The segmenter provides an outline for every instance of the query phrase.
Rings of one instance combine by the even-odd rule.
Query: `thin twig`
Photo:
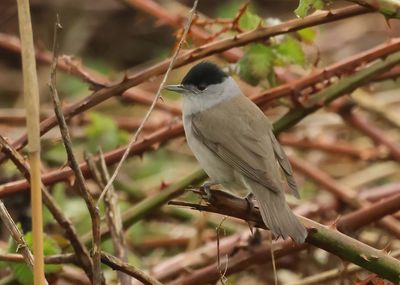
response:
[[[305,175],[309,177],[332,193],[341,200],[353,208],[357,209],[367,207],[372,203],[358,199],[354,190],[348,187],[346,187],[340,184],[334,179],[326,173],[310,163],[304,160],[297,157],[288,157],[294,169]],[[381,226],[397,237],[400,238],[400,224],[393,216],[388,216],[377,222]],[[359,223],[358,226],[366,225],[366,224],[371,221],[365,220],[365,223]]]
[[[125,262],[117,258],[116,257],[104,252],[101,252],[101,258],[102,262],[112,268],[112,269],[121,271],[133,277],[142,282],[146,285],[162,285],[162,283],[157,280],[149,275],[140,270]]]
[[[335,21],[358,15],[372,12],[373,10],[355,5],[335,10],[325,11],[308,16],[301,19],[294,19],[278,25],[270,27],[261,27],[252,31],[240,34],[233,37],[216,41],[193,49],[177,57],[174,68],[176,68],[214,54],[236,47],[245,45],[249,43],[267,39],[279,35],[297,31],[304,28]],[[101,89],[95,92],[76,103],[64,109],[64,116],[68,119],[91,108],[112,97],[120,94],[152,77],[163,74],[169,68],[170,60],[165,60],[146,69],[138,72],[121,82]],[[48,118],[41,122],[41,135],[47,132],[58,123],[54,116]],[[23,135],[12,144],[18,150],[26,145],[26,135]],[[0,163],[5,159],[0,154]]]
[[[337,268],[330,270],[322,272],[320,272],[314,275],[306,277],[302,279],[288,284],[289,285],[314,285],[325,284],[338,278],[344,275],[343,274],[347,275],[345,276],[351,275],[363,270],[363,268],[353,264],[350,264],[343,269],[341,268]],[[391,256],[397,258],[400,256],[400,250],[397,250],[393,252],[392,251]]]
[[[400,144],[386,136],[384,132],[369,121],[368,121],[366,117],[361,115],[354,112],[354,104],[350,102],[346,102],[338,107],[338,112],[347,123],[364,133],[373,140],[376,144],[381,144],[387,147],[390,152],[390,156],[395,160],[400,161]]]
[[[101,252],[101,259],[102,263],[108,266],[113,269],[120,271],[142,282],[146,285],[163,285],[159,281],[144,272],[112,255],[105,252]],[[70,263],[74,264],[76,261],[76,256],[73,254],[60,254],[56,255],[47,256],[45,259],[46,264],[65,264]],[[0,254],[0,261],[17,262],[24,262],[24,257],[20,254]]]
[[[104,198],[104,202],[105,208],[107,225],[110,232],[114,250],[114,255],[118,258],[127,263],[128,259],[126,249],[126,242],[124,236],[122,221],[120,211],[118,204],[117,194],[114,189],[113,185],[111,185]],[[103,153],[100,148],[99,152],[100,162],[100,166],[98,167],[95,165],[92,157],[88,159],[88,162],[92,172],[98,170],[98,175],[99,176],[95,175],[97,184],[98,184],[100,189],[103,189],[107,182],[110,178],[105,161]],[[131,278],[124,273],[118,270],[118,274],[121,285],[127,285],[131,284]]]
[[[400,52],[389,55],[385,60],[375,63],[365,68],[350,76],[343,79],[324,90],[320,91],[308,100],[304,108],[297,108],[290,111],[280,119],[274,123],[274,131],[278,133],[293,126],[309,114],[319,109],[334,100],[344,95],[365,83],[370,79],[384,72],[400,62]],[[155,132],[134,144],[130,152],[131,155],[136,154],[140,154],[152,147],[155,143],[160,144],[184,134],[182,123],[177,123]],[[73,175],[72,169],[66,168],[45,174],[41,180],[46,184],[51,184],[60,181],[66,180]],[[22,180],[9,183],[0,187],[0,198],[1,196],[27,189],[27,182]],[[122,147],[105,154],[105,158],[108,165],[116,163],[126,151],[126,148]],[[86,176],[90,176],[87,165],[83,163],[80,167]]]
[[[52,214],[55,219],[64,230],[67,238],[70,242],[76,254],[79,264],[85,271],[90,279],[92,275],[92,263],[88,252],[85,246],[81,242],[78,237],[76,230],[72,223],[64,214],[61,208],[57,204],[45,186],[42,183],[41,187],[43,195],[43,199],[44,203],[49,210]],[[29,166],[22,155],[13,148],[7,140],[0,135],[0,148],[6,155],[15,165],[18,169],[29,182],[30,180],[30,175]]]
[[[352,93],[352,98],[359,107],[373,114],[377,115],[384,120],[394,127],[400,129],[400,117],[398,113],[389,109],[387,105],[381,102],[376,98],[372,97],[369,93],[360,89]]]
[[[372,160],[383,159],[388,156],[382,151],[376,148],[360,148],[344,141],[339,140],[332,142],[327,142],[322,139],[311,139],[298,137],[292,134],[288,133],[284,133],[279,136],[279,141],[284,145],[292,146],[296,148],[311,150],[320,150],[329,153],[333,155],[346,155],[362,160]]]
[[[270,247],[271,261],[273,270],[274,278],[274,284],[277,285],[278,285],[278,278],[277,274],[276,263],[274,253],[274,246],[273,241],[272,234],[269,235],[270,239]]]
[[[324,226],[318,223],[298,215],[299,220],[307,227],[308,231],[306,242],[329,252],[337,256],[360,266],[372,272],[379,274],[380,276],[397,284],[400,280],[400,261],[390,256],[385,252],[371,247],[361,242],[343,234],[329,227]],[[253,222],[256,227],[266,228],[263,222],[259,211],[254,207],[250,212],[248,209],[248,203],[246,200],[225,192],[217,190],[211,190],[213,199],[207,201],[206,205],[184,202],[174,202],[169,204],[183,206],[202,211],[212,212],[230,216]],[[181,284],[206,284],[197,282],[192,279],[192,283],[178,283]],[[201,192],[200,195],[206,197],[205,192]],[[228,274],[232,273],[229,267],[227,273]],[[207,280],[211,284],[214,280]]]
[[[178,56],[180,50],[186,38],[192,22],[193,16],[197,8],[198,0],[195,0],[192,8],[189,13],[188,19],[181,38],[177,47],[174,54],[171,59],[167,70],[159,87],[155,97],[152,104],[144,117],[142,122],[132,138],[129,143],[125,151],[114,172],[106,185],[103,190],[97,202],[97,207],[100,202],[115,179],[119,172],[131,149],[133,144],[137,141],[137,139],[150,115],[153,110],[156,103],[160,99],[162,89],[163,89],[166,82],[168,76],[173,67]]]
[[[146,216],[152,213],[157,209],[172,199],[177,197],[183,193],[186,188],[190,185],[195,185],[203,181],[206,177],[205,173],[201,170],[198,170],[164,189],[156,195],[147,198],[142,201],[129,209],[122,214],[122,219],[124,228],[131,226],[138,221],[142,219]],[[110,230],[105,227],[101,227],[101,237],[104,238],[108,237],[110,234]],[[90,233],[82,234],[82,239],[85,244],[90,238]]]
[[[75,254],[68,253],[70,254],[61,254],[46,256],[44,260],[46,264],[67,264],[65,263],[78,264],[77,259]],[[4,254],[0,254],[0,261],[13,262],[24,262],[25,258],[23,254],[3,253]]]
[[[49,86],[55,112],[60,128],[63,141],[68,158],[68,162],[75,175],[76,179],[75,183],[77,184],[80,196],[83,198],[89,211],[92,222],[93,246],[93,284],[97,285],[102,284],[102,280],[103,280],[101,271],[100,250],[100,219],[99,212],[86,186],[83,174],[76,159],[72,149],[72,144],[67,124],[60,107],[60,101],[56,87],[56,68],[58,55],[57,40],[57,34],[61,26],[57,16],[57,21],[55,24],[53,44],[53,52],[54,58],[51,66],[50,81]]]
[[[220,233],[221,227],[223,223],[227,218],[227,216],[225,216],[221,221],[216,229],[217,237],[216,242],[217,240],[217,260],[218,270],[220,274],[220,280],[223,285],[226,285],[226,278],[225,276],[227,268],[228,260],[228,255],[226,255],[226,265],[223,271],[221,268],[220,247]]]
[[[33,256],[27,244],[26,243],[22,234],[13,220],[5,206],[2,200],[0,200],[0,218],[3,222],[8,230],[12,238],[13,238],[17,245],[17,252],[21,253],[25,261],[30,268],[30,269],[34,269],[33,268],[34,261]]]

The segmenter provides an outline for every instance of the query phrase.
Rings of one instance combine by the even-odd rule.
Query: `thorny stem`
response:
[[[67,124],[60,107],[60,101],[56,87],[56,68],[58,55],[57,42],[57,34],[61,26],[57,16],[57,21],[55,24],[53,46],[53,50],[54,58],[51,66],[50,81],[49,87],[57,119],[59,124],[62,137],[66,152],[67,152],[68,162],[75,175],[78,188],[80,196],[84,199],[91,217],[93,241],[93,271],[92,280],[94,285],[99,285],[103,283],[104,278],[101,271],[100,250],[100,244],[101,240],[100,235],[100,220],[99,211],[94,202],[88,190],[81,170],[73,152],[71,140]]]
[[[198,0],[195,0],[192,8],[189,13],[188,20],[184,29],[183,34],[177,47],[174,54],[170,60],[170,62],[166,72],[160,85],[157,92],[152,104],[151,105],[143,119],[139,127],[130,141],[125,151],[114,172],[106,185],[103,190],[97,202],[97,206],[102,199],[113,182],[118,174],[124,162],[128,156],[131,149],[133,145],[137,140],[139,135],[143,129],[144,125],[150,116],[154,108],[156,103],[160,99],[162,89],[163,89],[166,82],[168,76],[170,72],[174,66],[176,60],[177,60],[179,52],[186,38],[192,22],[193,16],[197,8]]]

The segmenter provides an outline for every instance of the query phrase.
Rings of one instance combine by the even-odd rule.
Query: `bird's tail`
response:
[[[271,230],[274,235],[283,237],[284,238],[291,237],[296,243],[303,243],[307,236],[307,231],[303,225],[299,221],[288,206],[283,193],[279,193],[273,192],[258,183],[248,179],[246,182],[254,194],[259,206],[260,212],[265,225]]]

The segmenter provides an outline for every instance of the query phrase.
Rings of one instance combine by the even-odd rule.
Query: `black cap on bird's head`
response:
[[[189,72],[185,76],[182,81],[180,85],[169,85],[165,89],[181,93],[188,90],[196,91],[201,91],[205,89],[210,85],[222,83],[228,76],[227,74],[220,69],[217,65],[206,61],[204,61],[191,68]]]

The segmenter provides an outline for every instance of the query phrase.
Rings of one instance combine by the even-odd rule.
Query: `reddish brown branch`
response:
[[[322,171],[317,167],[300,158],[290,157],[290,161],[294,169],[302,173],[316,182],[339,198],[341,200],[353,208],[358,209],[372,205],[366,201],[362,201],[358,199],[354,191],[339,184],[331,177],[326,173]],[[383,227],[397,237],[400,237],[400,223],[393,217],[389,216],[384,218],[379,221],[379,225]],[[369,223],[367,222],[361,225],[365,225]]]
[[[57,62],[57,68],[64,72],[72,75],[86,82],[92,86],[92,89],[96,90],[100,88],[111,84],[105,77],[94,70],[83,66],[78,62],[67,56],[61,56]],[[125,91],[122,95],[120,100],[126,100],[126,102],[137,103],[146,105],[150,105],[153,101],[152,98],[153,94],[137,87]],[[0,33],[0,48],[19,54],[21,51],[21,47],[19,39],[15,36]],[[49,51],[41,49],[36,49],[36,58],[39,63],[50,65],[51,63],[53,54]],[[166,102],[161,103],[157,102],[156,108],[170,113],[176,115],[180,115],[180,109]]]
[[[44,185],[41,186],[43,197],[43,201],[46,206],[49,210],[55,219],[64,230],[66,236],[70,242],[76,254],[77,260],[81,266],[85,271],[90,279],[93,273],[92,269],[93,265],[88,252],[86,248],[81,242],[78,237],[76,230],[72,223],[63,213],[63,212]],[[22,156],[14,149],[10,145],[4,137],[0,136],[0,147],[2,152],[6,154],[15,165],[25,178],[29,181],[30,177],[29,169],[29,165]]]
[[[383,145],[387,147],[390,152],[390,155],[396,160],[400,160],[400,145],[387,137],[387,136],[382,130],[375,126],[364,117],[360,114],[355,113],[353,109],[354,105],[350,103],[345,103],[339,107],[339,113],[345,121],[349,124],[362,132],[372,139],[375,143]]]
[[[340,218],[337,224],[338,229],[344,232],[351,232],[355,229],[367,224],[380,220],[381,218],[395,213],[400,210],[400,194],[398,194],[380,201],[368,206],[362,208],[358,210],[344,216]]]
[[[295,136],[290,134],[284,133],[279,136],[279,140],[280,140],[282,144],[299,148],[315,150],[320,150],[328,152],[334,154],[339,154],[348,155],[354,158],[365,160],[371,160],[380,158],[384,158],[382,154],[379,150],[375,149],[360,149],[353,146],[345,142],[337,142],[329,143],[316,139],[318,140],[313,139],[313,140],[299,138]]]
[[[226,259],[219,265],[216,262],[205,267],[195,270],[172,282],[166,283],[169,285],[188,285],[197,284],[197,285],[214,283],[221,278],[221,274],[218,268],[227,268],[226,272],[223,274],[227,276],[234,273],[242,271],[252,265],[265,263],[271,261],[271,251],[270,244],[261,243],[263,244],[247,249],[249,250],[242,250],[233,256]],[[307,245],[297,245],[291,241],[287,240],[288,241],[280,241],[274,244],[274,257],[277,258],[297,252],[305,248]]]
[[[353,16],[371,12],[373,10],[357,6],[352,6],[344,8],[330,11],[326,11],[308,16],[302,19],[296,19],[271,27],[261,27],[255,30],[234,36],[234,37],[217,41],[198,47],[183,54],[177,58],[174,67],[176,68],[205,57],[214,54],[227,50],[231,48],[244,45],[253,42],[267,39],[271,37],[299,30],[308,27],[338,20]],[[160,75],[166,71],[170,63],[170,60],[166,60],[133,75],[116,84],[102,88],[78,102],[70,106],[63,108],[64,115],[67,120],[72,117],[89,109],[114,96],[122,94],[127,90],[155,76]],[[56,117],[52,116],[41,122],[40,129],[42,135],[48,131],[56,125]],[[13,143],[13,147],[19,150],[26,145],[27,141],[26,134]],[[4,160],[0,155],[0,162]]]
[[[374,202],[384,198],[387,198],[397,194],[400,193],[400,183],[393,183],[395,184],[390,184],[381,186],[373,187],[375,188],[368,189],[359,193],[359,197],[362,199],[367,200]]]
[[[53,57],[51,65],[50,80],[49,87],[55,113],[67,155],[69,165],[73,171],[75,176],[78,192],[85,202],[89,212],[91,219],[93,238],[92,260],[93,268],[92,281],[94,285],[104,284],[104,277],[101,270],[100,249],[101,238],[100,237],[100,217],[99,210],[96,206],[90,193],[89,192],[81,170],[74,154],[68,127],[62,112],[59,98],[56,86],[56,74],[58,58],[58,44],[57,40],[58,32],[62,29],[58,16],[54,27],[53,50]]]
[[[101,252],[101,262],[107,265],[111,268],[125,273],[137,279],[142,282],[146,285],[163,285],[159,281],[147,274],[131,265],[127,263],[122,261],[114,256],[104,252]]]
[[[310,93],[310,88],[314,86],[318,83],[324,82],[325,87],[331,84],[331,79],[336,76],[342,76],[348,74],[354,73],[356,69],[365,64],[372,61],[386,56],[400,49],[400,38],[395,38],[384,44],[379,45],[369,50],[359,53],[344,60],[326,67],[321,70],[315,71],[312,74],[268,90],[251,98],[261,106],[263,106],[271,101],[294,93],[296,97],[303,91]],[[303,90],[308,88],[308,90]]]
[[[306,242],[327,251],[364,268],[378,274],[384,278],[396,283],[399,282],[399,261],[389,256],[384,252],[373,248],[367,245],[338,232],[306,218],[299,216],[300,221],[309,229]],[[241,199],[226,192],[211,190],[211,200],[206,200],[206,204],[199,204],[173,201],[171,204],[181,206],[185,206],[197,210],[217,213],[234,217],[253,223],[257,227],[265,228],[258,210],[254,208],[249,211],[247,199]],[[202,190],[196,191],[195,192],[206,198],[206,195]],[[194,284],[205,284],[197,280]],[[230,266],[228,262],[228,271]]]
[[[140,10],[158,19],[161,23],[165,23],[172,27],[177,28],[181,28],[183,23],[185,19],[180,15],[174,14],[167,10],[162,6],[156,2],[152,0],[124,0],[127,4]],[[203,44],[209,40],[210,34],[200,26],[196,25],[198,17],[191,28],[189,33],[190,37],[196,40],[199,44]],[[240,49],[236,48],[232,48],[223,52],[222,54],[227,61],[231,62],[235,62],[240,59],[243,53]],[[199,17],[203,18],[202,16],[196,15]]]
[[[218,246],[216,241],[212,241],[195,250],[177,255],[166,260],[158,264],[151,270],[152,274],[160,280],[168,280],[182,273],[183,274],[189,270],[199,278],[203,274],[207,275],[208,273],[213,274],[219,268],[216,266],[217,254],[216,246]],[[244,232],[223,238],[219,241],[219,252],[220,256],[225,256],[229,254],[230,258],[235,257],[233,253],[250,238],[251,232],[249,231],[244,231]],[[316,204],[306,203],[294,209],[295,213],[303,216],[310,217],[315,215],[319,216],[320,214],[331,210],[337,206],[337,202],[333,199],[329,201],[318,201]],[[267,239],[263,232],[262,237],[263,240]],[[244,263],[237,268],[243,269]],[[254,262],[260,261],[257,257]],[[253,248],[250,251],[254,253]],[[268,258],[269,254],[264,257]],[[222,267],[226,266],[223,263]],[[199,270],[194,270],[199,267]],[[231,258],[228,262],[230,263]],[[135,283],[134,285],[139,285]]]
[[[135,143],[130,152],[130,155],[135,155],[140,154],[149,149],[155,144],[161,144],[171,139],[181,136],[183,133],[183,128],[181,123],[177,123],[159,130],[144,138]],[[74,174],[70,167],[66,167],[59,170],[55,170],[42,175],[42,182],[46,185],[50,185],[62,181],[69,182],[71,178]],[[4,184],[0,186],[0,197],[2,197],[15,193],[29,189],[29,185],[25,179]],[[107,165],[111,165],[117,163],[125,150],[124,146],[108,152],[104,155]],[[84,162],[79,164],[84,178],[91,176],[87,163]],[[96,161],[100,158],[96,157],[94,158]]]

